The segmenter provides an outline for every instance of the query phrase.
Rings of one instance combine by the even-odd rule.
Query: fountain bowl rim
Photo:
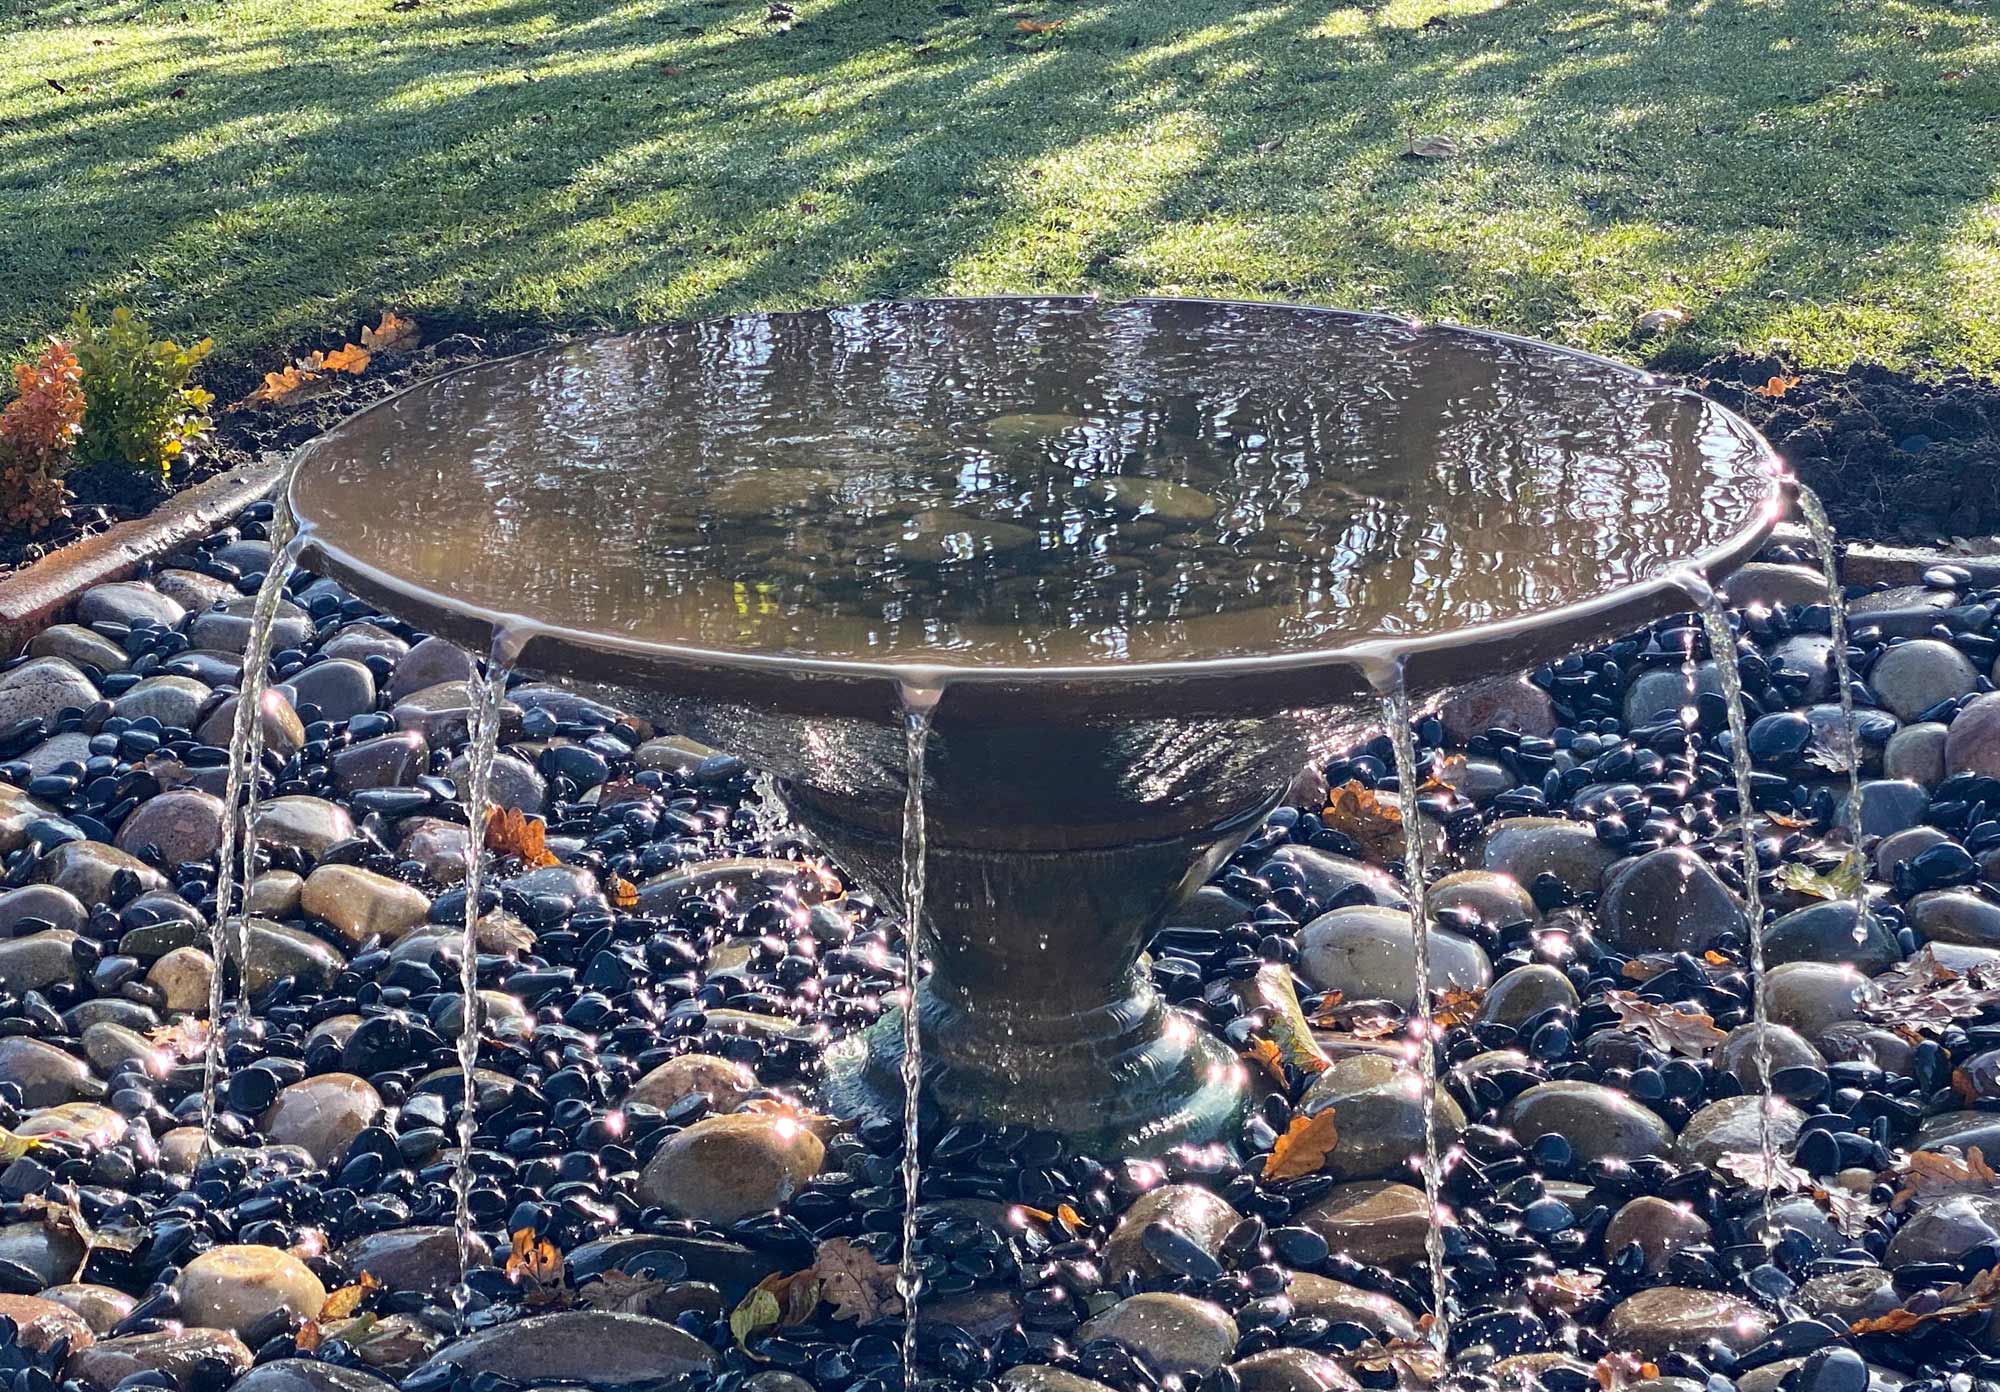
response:
[[[1434,329],[1527,347],[1604,368],[1671,395],[1689,397],[1735,421],[1758,446],[1750,473],[1769,477],[1770,488],[1742,528],[1707,550],[1650,577],[1530,614],[1428,634],[1374,637],[1312,650],[1153,661],[1025,665],[853,659],[663,643],[561,628],[487,606],[461,603],[328,544],[293,505],[299,477],[312,451],[340,430],[340,424],[296,447],[277,501],[300,523],[300,557],[395,614],[511,664],[605,679],[618,672],[672,673],[677,686],[699,692],[705,672],[720,690],[763,690],[757,683],[921,686],[986,688],[990,692],[1068,692],[1111,709],[1158,704],[1137,694],[1170,684],[1192,699],[1185,711],[1241,712],[1244,683],[1274,683],[1267,695],[1307,697],[1383,691],[1401,669],[1411,688],[1438,687],[1513,665],[1522,668],[1606,634],[1637,627],[1692,604],[1680,577],[1693,573],[1713,583],[1753,557],[1775,530],[1796,482],[1764,435],[1738,413],[1630,363],[1528,336],[1388,313],[1291,302],[1195,297],[1014,294],[928,297],[892,303],[919,305],[1018,303],[1097,305],[1199,304],[1221,308],[1284,309],[1423,330]],[[738,317],[825,313],[860,304],[726,315],[584,337],[479,361],[413,383],[355,413],[377,411],[446,380],[578,343],[609,340]],[[832,715],[822,702],[780,699],[776,704]],[[1329,688],[1329,673],[1350,678]]]

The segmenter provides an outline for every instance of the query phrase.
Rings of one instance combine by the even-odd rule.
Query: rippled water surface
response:
[[[1764,447],[1741,423],[1700,399],[1608,364],[1484,335],[1301,308],[1162,301],[1015,300],[894,304],[733,319],[583,342],[441,378],[351,420],[309,447],[293,498],[314,538],[362,565],[466,605],[577,632],[712,649],[956,665],[1109,662],[1310,651],[1370,637],[1435,633],[1529,614],[1652,577],[1747,527],[1770,489]]]

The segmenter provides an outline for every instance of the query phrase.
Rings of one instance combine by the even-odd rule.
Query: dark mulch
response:
[[[176,470],[169,486],[158,478],[122,468],[105,466],[74,470],[66,479],[71,501],[68,515],[36,536],[0,531],[0,577],[60,548],[152,511],[173,493],[271,451],[287,452],[363,407],[406,388],[418,380],[484,359],[525,351],[551,340],[544,328],[510,328],[487,335],[450,331],[439,325],[440,338],[411,353],[379,353],[363,377],[331,375],[318,379],[280,405],[238,410],[215,409],[216,428],[189,467]],[[227,368],[205,383],[221,401],[240,400],[259,384],[260,375],[245,368]],[[328,351],[341,345],[332,342],[316,346]]]
[[[1860,363],[1843,372],[1799,372],[1775,357],[1735,356],[1714,359],[1689,376],[1690,384],[1725,406],[1741,411],[1768,436],[1800,479],[1819,494],[1844,537],[1924,544],[1955,537],[1984,537],[2000,531],[2000,383],[1956,369],[1922,377]],[[1758,393],[1774,377],[1799,379],[1776,398]]]

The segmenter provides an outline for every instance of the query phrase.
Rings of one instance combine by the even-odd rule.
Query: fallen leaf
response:
[[[582,1287],[578,1293],[578,1302],[583,1308],[613,1313],[648,1315],[651,1301],[667,1289],[669,1283],[665,1280],[631,1275],[618,1268],[607,1271],[598,1279]]]
[[[1357,780],[1350,780],[1330,793],[1328,805],[1322,814],[1323,824],[1357,842],[1367,858],[1384,863],[1402,858],[1405,849],[1401,809],[1396,802],[1368,788]]]
[[[1670,332],[1686,324],[1690,318],[1687,311],[1677,307],[1663,307],[1647,311],[1639,316],[1635,323],[1635,328],[1638,333],[1646,335],[1656,335]]]
[[[262,385],[244,398],[238,405],[275,404],[295,394],[319,376],[316,366],[306,366],[306,359],[298,363],[288,364],[282,371],[265,373]]]
[[[1425,135],[1412,138],[1403,152],[1405,157],[1428,159],[1448,159],[1457,157],[1461,152],[1460,144],[1452,137],[1445,135]]]
[[[1794,376],[1789,377],[1772,375],[1764,385],[1753,389],[1756,394],[1771,399],[1780,399],[1793,387],[1799,385],[1801,378]]]
[[[18,1136],[4,1127],[0,1127],[0,1164],[9,1164],[27,1154],[42,1144],[39,1138]]]
[[[1285,137],[1281,135],[1259,143],[1252,147],[1255,154],[1266,155],[1273,153],[1283,146],[1285,142]]]
[[[1732,967],[1736,964],[1733,959],[1727,955],[1714,949],[1704,950],[1702,960],[1708,965],[1716,967]]]
[[[620,876],[614,876],[611,885],[611,902],[614,908],[629,910],[636,908],[640,902],[636,885]]]
[[[1704,1058],[1727,1038],[1726,1032],[1718,1028],[1710,1015],[1646,1001],[1630,991],[1610,991],[1606,1001],[1618,1012],[1620,1025],[1646,1035],[1660,1049],[1694,1058]]]
[[[185,98],[187,94],[185,87],[178,87],[169,92],[169,100],[177,100]]]
[[[1288,1086],[1281,1051],[1276,1043],[1268,1039],[1256,1038],[1250,1042],[1250,1047],[1243,1052],[1244,1061],[1259,1065],[1281,1089]]]
[[[322,361],[322,368],[327,371],[342,372],[352,375],[361,375],[366,371],[372,359],[372,355],[366,348],[350,343],[332,353],[326,355]]]
[[[173,1023],[151,1030],[147,1036],[149,1042],[176,1059],[187,1061],[202,1057],[205,1053],[210,1032],[208,1023],[191,1015],[178,1017]]]
[[[1558,1272],[1552,1275],[1532,1279],[1526,1284],[1531,1298],[1546,1311],[1573,1314],[1599,1295],[1604,1278],[1600,1273]]]
[[[1090,1225],[1070,1204],[1064,1203],[1058,1205],[1055,1216],[1056,1220],[1074,1233],[1080,1233],[1087,1230]]]
[[[1465,989],[1449,987],[1442,994],[1432,1012],[1433,1023],[1440,1028],[1447,1029],[1473,1022],[1487,994],[1483,988]]]
[[[1809,897],[1834,902],[1853,901],[1860,892],[1865,881],[1863,862],[1859,852],[1849,852],[1832,870],[1822,873],[1802,863],[1790,862],[1781,867],[1776,877],[1777,885]]]
[[[323,1336],[320,1324],[316,1319],[306,1319],[294,1336],[294,1345],[300,1353],[310,1354],[319,1349]]]
[[[1262,1177],[1267,1180],[1296,1179],[1318,1173],[1339,1141],[1333,1108],[1328,1108],[1310,1116],[1295,1117],[1282,1135],[1278,1137],[1263,1168]]]
[[[1907,1332],[1929,1322],[1991,1312],[2000,1301],[2000,1268],[1987,1268],[1965,1283],[1948,1287],[1938,1293],[1936,1306],[1920,1313],[1901,1306],[1876,1318],[1864,1318],[1852,1322],[1850,1329],[1853,1334],[1891,1334]]]
[[[1794,830],[1812,828],[1816,823],[1810,818],[1798,817],[1774,811],[1765,813],[1766,819],[1774,825],[1787,830]]]
[[[729,1315],[729,1328],[738,1348],[748,1357],[759,1362],[765,1361],[762,1356],[755,1353],[748,1347],[748,1340],[763,1330],[776,1327],[782,1312],[777,1297],[761,1284],[747,1293]]]
[[[364,326],[361,332],[361,345],[372,352],[393,351],[412,351],[422,343],[421,332],[417,322],[398,316],[392,311],[385,311],[376,327],[371,329]]]
[[[559,864],[558,859],[546,849],[544,822],[527,817],[519,808],[494,808],[489,811],[484,838],[485,847],[496,856],[513,857],[532,867],[545,867]]]
[[[1726,1152],[1715,1161],[1715,1168],[1734,1177],[1752,1189],[1770,1191],[1778,1194],[1809,1193],[1815,1186],[1810,1173],[1778,1156],[1767,1159],[1760,1151]]]
[[[566,1303],[568,1298],[562,1254],[550,1241],[538,1238],[532,1228],[524,1227],[513,1231],[510,1257],[505,1265],[505,1273],[512,1282],[525,1288],[523,1303],[537,1308]]]
[[[1891,1209],[1900,1212],[1912,1202],[1926,1202],[1948,1194],[1967,1193],[1990,1194],[2000,1187],[2000,1176],[1985,1162],[1981,1148],[1971,1146],[1963,1157],[1946,1152],[1920,1150],[1913,1152],[1897,1171],[1903,1185],[1891,1199]]]
[[[898,1268],[876,1260],[870,1252],[842,1237],[819,1244],[812,1272],[818,1277],[821,1295],[834,1306],[833,1318],[866,1324],[903,1311],[903,1304],[897,1289]]]
[[[1063,20],[1044,21],[1029,19],[1022,19],[1016,22],[1016,29],[1020,32],[1030,34],[1048,34],[1060,29],[1067,22]]]
[[[370,1293],[382,1287],[382,1283],[364,1269],[356,1282],[338,1289],[328,1294],[317,1316],[320,1321],[348,1319],[355,1315],[361,1304]]]

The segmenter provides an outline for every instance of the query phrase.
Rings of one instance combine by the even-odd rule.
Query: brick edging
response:
[[[285,457],[274,453],[236,467],[174,494],[152,512],[66,546],[0,580],[0,653],[13,653],[38,631],[59,619],[84,591],[96,585],[130,577],[144,561],[159,558],[208,533],[269,493],[280,477]]]

